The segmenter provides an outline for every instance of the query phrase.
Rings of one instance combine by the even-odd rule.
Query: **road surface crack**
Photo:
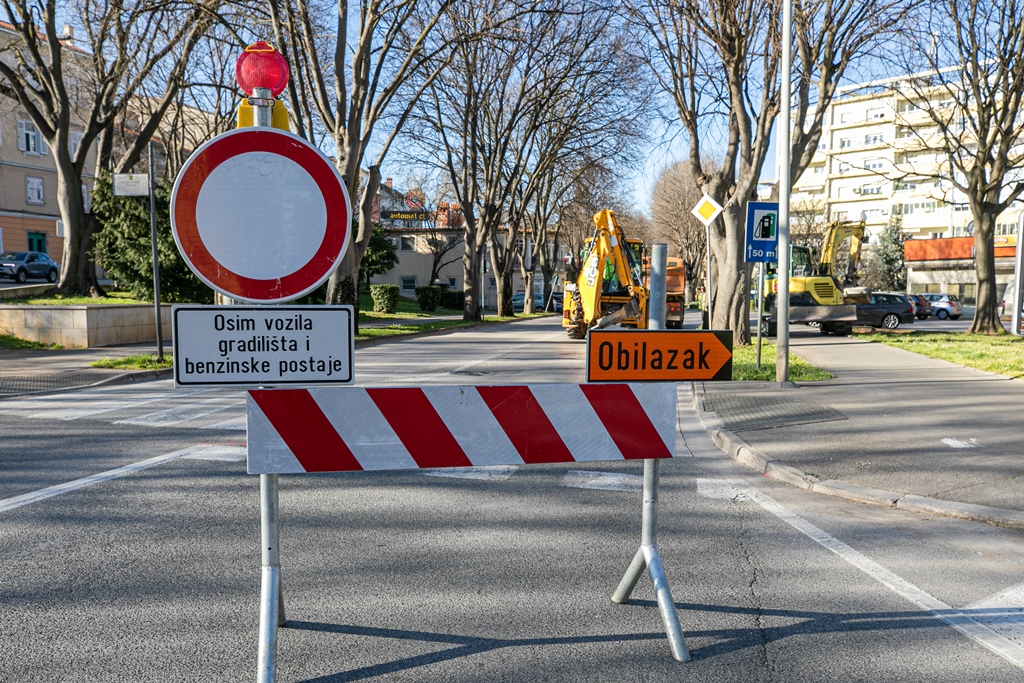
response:
[[[750,570],[750,579],[748,583],[749,598],[754,610],[754,625],[756,629],[756,635],[758,642],[759,658],[769,683],[774,680],[773,671],[773,665],[770,658],[768,648],[769,636],[764,613],[758,591],[759,587],[761,571],[756,562],[753,554],[746,541],[748,531],[745,527],[741,526],[737,541],[745,561]]]

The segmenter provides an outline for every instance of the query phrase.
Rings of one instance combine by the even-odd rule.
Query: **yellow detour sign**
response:
[[[672,331],[650,330],[607,330],[591,329],[587,339],[587,378],[589,382],[679,381],[732,380],[732,331]]]
[[[283,102],[279,100],[275,100],[272,112],[272,127],[289,132],[291,132],[289,121],[289,114]],[[236,129],[254,126],[253,109],[248,103],[247,99],[243,98],[237,112]]]

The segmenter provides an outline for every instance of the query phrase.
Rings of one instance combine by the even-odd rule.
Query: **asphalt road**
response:
[[[659,547],[693,661],[680,664],[671,658],[648,580],[642,580],[630,605],[613,605],[609,598],[640,542],[640,464],[549,465],[464,472],[455,477],[420,471],[281,476],[282,560],[288,626],[279,633],[279,681],[981,681],[1019,681],[1024,664],[1024,632],[1004,606],[1024,595],[1024,548],[1018,531],[848,503],[805,493],[750,474],[711,445],[685,400],[680,402],[676,459],[662,465]],[[241,392],[224,390],[184,395],[165,381],[31,399],[0,399],[0,557],[4,558],[0,581],[0,681],[246,681],[255,675],[260,565],[258,479],[244,474]],[[555,317],[362,347],[355,352],[358,384],[582,382],[583,343],[566,340]],[[129,474],[40,495],[48,487],[187,449],[186,453]]]

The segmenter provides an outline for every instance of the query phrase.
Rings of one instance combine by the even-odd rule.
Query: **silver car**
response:
[[[962,307],[961,303],[956,295],[948,294],[926,293],[923,295],[931,304],[933,314],[940,320],[944,320],[948,319],[957,320],[962,316]]]
[[[44,253],[27,251],[29,252],[5,252],[0,255],[0,276],[12,279],[19,283],[24,283],[30,278],[44,279],[52,283],[57,282],[59,273],[59,265]]]

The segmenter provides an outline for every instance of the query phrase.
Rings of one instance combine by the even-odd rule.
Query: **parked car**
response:
[[[869,303],[857,303],[857,319],[859,324],[890,329],[896,329],[901,324],[913,323],[915,318],[915,309],[908,296],[902,293],[886,292],[875,292],[869,295]]]
[[[958,320],[962,314],[962,307],[961,303],[956,295],[949,294],[927,293],[922,296],[929,300],[933,312],[936,317],[941,320],[951,319]]]
[[[5,252],[0,255],[0,277],[10,278],[20,283],[26,282],[29,278],[44,279],[52,283],[58,282],[59,266],[46,253],[27,251],[25,252]]]
[[[525,292],[520,292],[512,296],[512,307],[514,313],[522,313],[524,309]],[[533,293],[533,308],[534,312],[540,312],[544,306],[544,302],[541,294],[537,293]]]
[[[917,294],[908,294],[909,298],[915,303],[915,314],[918,320],[924,320],[932,315],[932,310],[930,302],[923,295]]]

